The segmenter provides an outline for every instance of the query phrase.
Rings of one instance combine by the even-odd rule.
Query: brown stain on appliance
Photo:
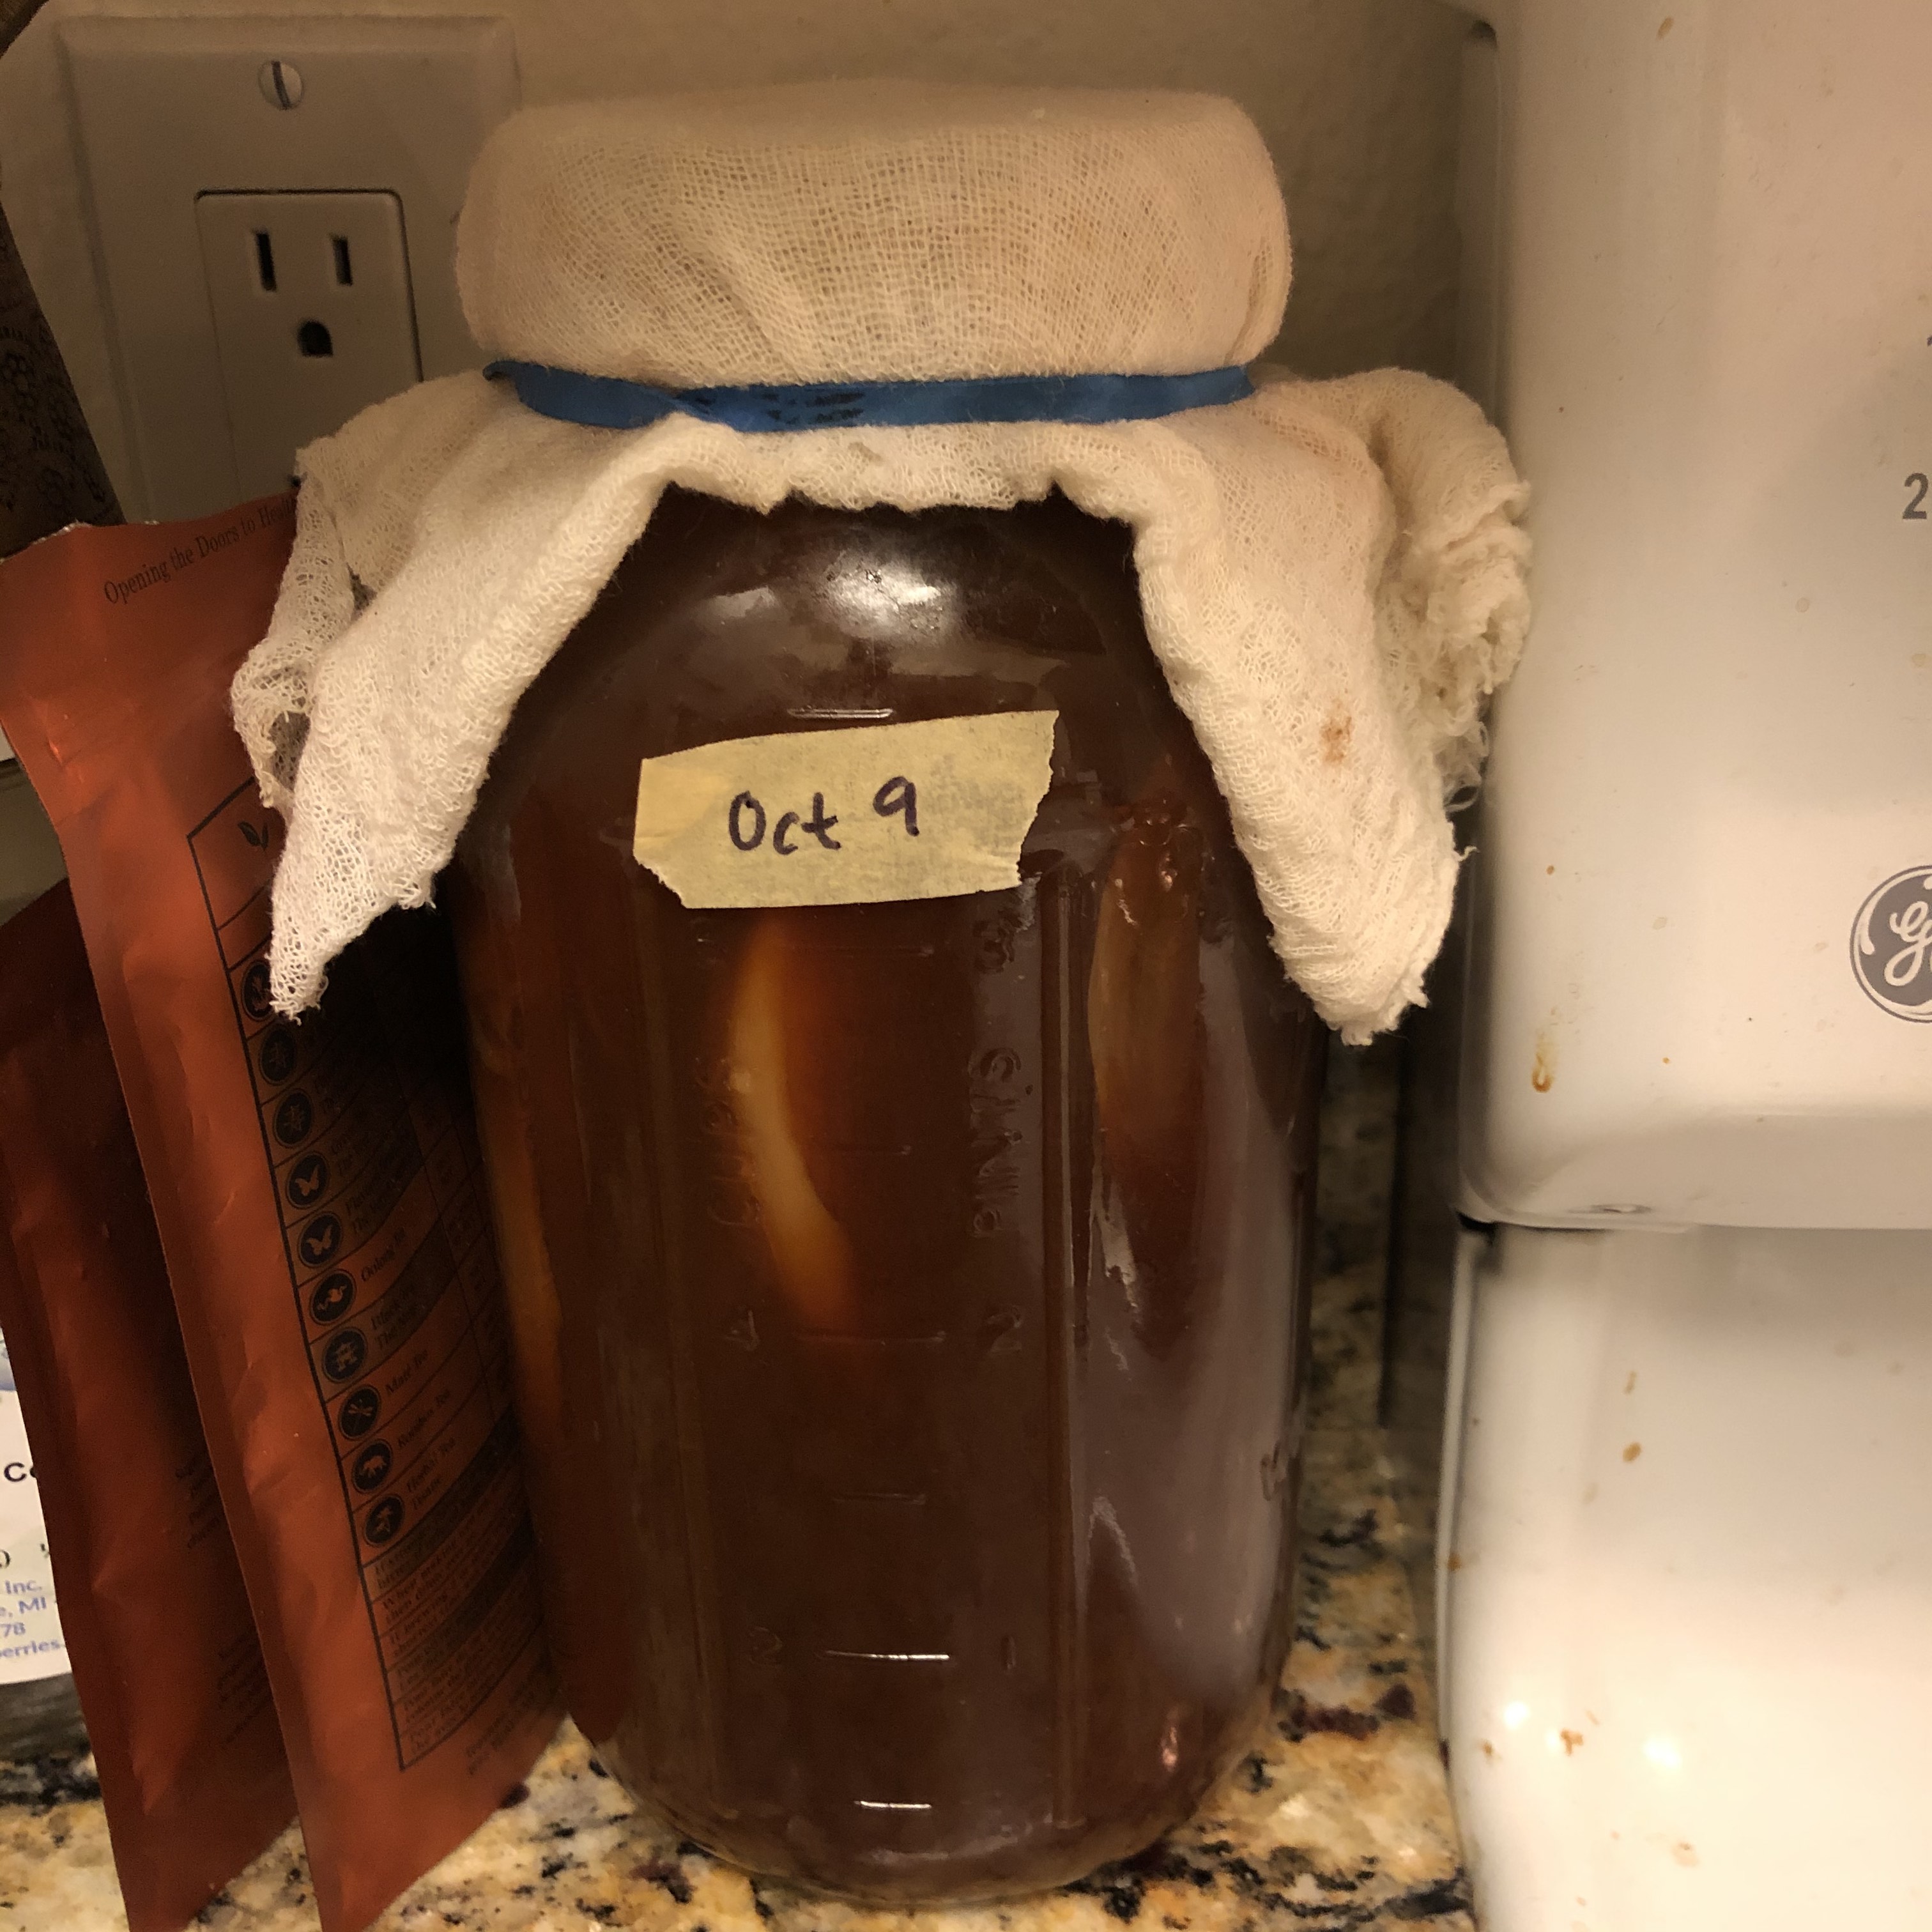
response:
[[[1556,1058],[1555,1043],[1546,1029],[1539,1030],[1536,1037],[1531,1076],[1532,1088],[1539,1094],[1548,1094],[1553,1084]]]

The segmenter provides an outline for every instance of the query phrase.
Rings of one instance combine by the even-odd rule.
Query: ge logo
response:
[[[1872,892],[1860,910],[1852,934],[1852,962],[1860,985],[1876,1004],[1894,1016],[1915,1022],[1932,1022],[1932,866],[1922,866],[1893,876]]]

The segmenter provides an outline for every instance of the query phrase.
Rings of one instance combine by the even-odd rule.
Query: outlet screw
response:
[[[292,110],[298,105],[303,97],[304,83],[298,70],[290,62],[278,59],[266,62],[260,70],[259,82],[262,94],[272,106],[284,110]]]

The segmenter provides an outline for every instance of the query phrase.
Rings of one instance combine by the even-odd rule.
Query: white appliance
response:
[[[1474,260],[1495,264],[1466,303],[1466,348],[1534,490],[1536,620],[1526,661],[1496,714],[1493,757],[1470,870],[1455,1205],[1473,1222],[1458,1251],[1437,1560],[1444,1735],[1484,1932],[1923,1932],[1932,1919],[1932,8],[1924,0],[1514,0],[1471,52],[1465,199]]]

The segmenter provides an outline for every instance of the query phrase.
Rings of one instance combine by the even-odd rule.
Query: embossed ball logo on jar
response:
[[[1910,1021],[1932,1023],[1932,865],[1916,866],[1889,878],[1874,891],[1862,908],[1852,932],[1852,961],[1861,986],[1875,1003],[1894,1016]]]

